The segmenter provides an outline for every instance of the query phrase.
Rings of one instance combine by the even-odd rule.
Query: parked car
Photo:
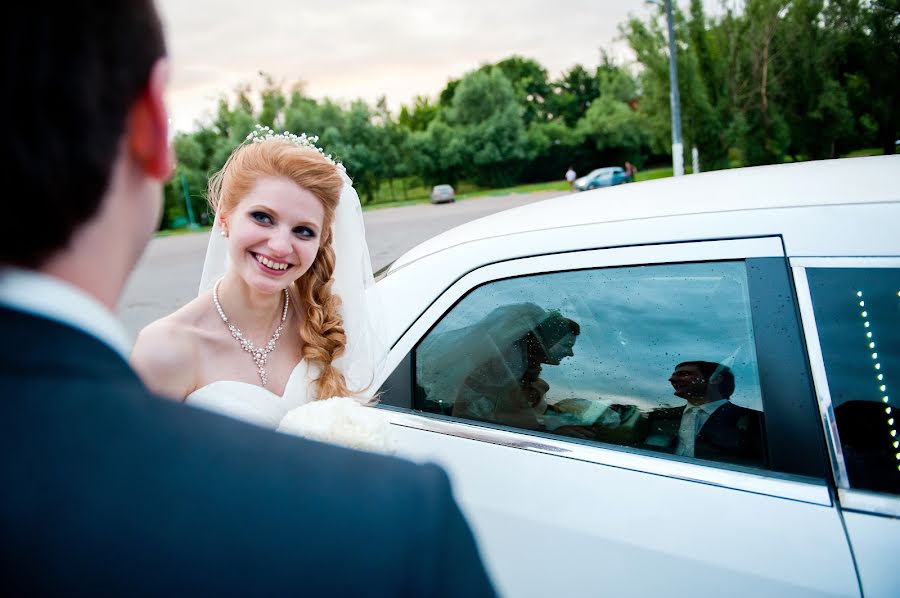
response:
[[[583,191],[603,187],[609,187],[625,183],[632,182],[632,177],[624,172],[622,167],[607,167],[593,170],[587,175],[577,179],[574,184],[577,191]]]
[[[392,347],[380,385],[382,409],[392,422],[400,455],[445,466],[502,596],[805,595],[896,596],[900,587],[900,483],[896,385],[900,379],[900,189],[900,155],[759,167],[700,174],[605,190],[602,204],[590,192],[557,198],[480,219],[426,241],[394,262],[375,285],[390,310],[387,325]]]
[[[455,202],[455,192],[453,187],[448,184],[441,184],[433,187],[430,198],[433,204],[449,202]]]

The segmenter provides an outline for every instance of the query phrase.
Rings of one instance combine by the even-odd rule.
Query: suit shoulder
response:
[[[722,411],[722,414],[735,419],[751,417],[758,417],[761,413],[752,409],[735,404],[728,400],[718,411]]]

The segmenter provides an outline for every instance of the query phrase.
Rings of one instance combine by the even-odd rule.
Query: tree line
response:
[[[231,98],[221,97],[213,120],[175,137],[176,174],[166,188],[165,228],[206,213],[205,192],[207,179],[258,123],[280,130],[319,136],[319,145],[342,161],[365,202],[371,202],[382,187],[399,200],[412,185],[468,182],[488,188],[559,179],[570,164],[578,171],[630,161],[639,166],[670,161],[669,57],[664,13],[659,13],[621,23],[620,32],[635,54],[635,64],[619,64],[602,51],[599,67],[591,69],[576,64],[553,79],[536,60],[516,55],[450,80],[436,98],[420,96],[393,115],[384,98],[372,105],[360,100],[347,104],[307,96],[299,83],[288,87],[267,76],[258,91],[242,85]],[[698,149],[702,170],[833,157],[861,148],[879,148],[882,153],[895,153],[900,95],[900,0],[746,0],[740,8],[723,6],[714,17],[704,13],[702,0],[691,0],[687,11],[675,10],[676,46],[684,146]]]

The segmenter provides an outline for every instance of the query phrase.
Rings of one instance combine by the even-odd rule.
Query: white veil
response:
[[[419,346],[418,353],[422,358],[417,360],[417,381],[428,397],[442,397],[450,402],[454,401],[469,377],[483,369],[485,364],[496,363],[499,368],[489,373],[496,386],[517,384],[526,369],[524,346],[518,343],[529,332],[535,331],[548,314],[546,310],[533,303],[505,304],[493,310],[473,325],[447,331],[434,330]]]
[[[332,292],[341,298],[340,310],[347,341],[343,355],[334,361],[333,365],[342,372],[349,388],[354,391],[364,391],[365,395],[372,396],[377,389],[369,388],[382,368],[388,351],[383,304],[375,288],[372,268],[366,238],[359,197],[343,167],[339,167],[344,184],[332,224],[332,245],[335,256]],[[200,295],[211,288],[225,274],[229,262],[226,239],[221,235],[218,217],[214,218],[199,288]]]

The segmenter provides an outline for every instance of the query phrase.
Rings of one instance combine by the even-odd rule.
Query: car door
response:
[[[895,386],[900,378],[900,258],[798,258],[791,261],[822,419],[825,424],[838,496],[848,537],[856,560],[862,589],[866,596],[896,596],[900,591],[900,574],[896,565],[896,555],[900,546],[900,441],[897,422],[900,406]]]
[[[501,594],[510,596],[583,595],[859,595],[859,587],[841,518],[832,498],[818,411],[811,387],[783,247],[778,237],[628,247],[537,256],[487,265],[464,276],[439,297],[395,344],[388,362],[393,372],[382,388],[382,405],[398,429],[399,453],[413,459],[437,461],[446,467]],[[726,369],[733,375],[732,389],[725,401],[739,417],[692,448],[694,455],[682,454],[681,430],[685,399],[673,395],[674,370],[687,361],[718,364],[713,376],[720,393]],[[576,340],[535,366],[527,355],[530,338],[553,336],[538,326],[551,318],[569,332],[577,328]],[[719,451],[700,452],[707,444]],[[519,413],[509,405],[526,405]]]

